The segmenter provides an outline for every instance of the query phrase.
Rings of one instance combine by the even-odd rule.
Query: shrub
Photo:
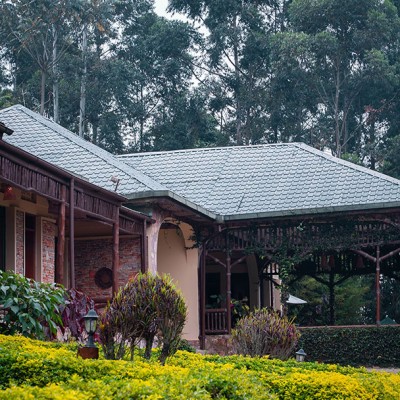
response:
[[[57,339],[60,341],[69,341],[72,337],[79,342],[84,342],[87,335],[84,326],[83,316],[85,316],[90,309],[94,308],[94,301],[84,293],[72,288],[65,291],[65,303],[61,308],[61,315],[63,326],[58,327]]]
[[[276,359],[272,360],[266,357],[249,358],[237,355],[228,357],[214,356],[206,356],[180,351],[168,359],[164,366],[152,360],[138,360],[134,363],[120,360],[116,361],[104,360],[86,360],[76,357],[76,349],[69,345],[35,341],[26,338],[0,335],[0,399],[61,399],[65,400],[94,399],[232,399],[240,400],[251,399],[257,400],[272,399],[375,399],[396,400],[400,398],[400,374],[367,372],[365,368],[358,368],[312,363],[298,363],[292,360],[284,362]]]
[[[178,348],[186,316],[186,306],[182,296],[173,284],[171,278],[166,275],[162,277],[149,274],[139,274],[127,283],[125,287],[121,289],[104,311],[100,318],[100,336],[105,356],[110,359],[122,359],[129,348],[131,357],[133,359],[134,349],[137,343],[142,340],[146,343],[144,357],[149,360],[155,337],[162,346],[159,358],[163,364],[167,357],[175,352]]]
[[[285,317],[282,317],[275,311],[264,308],[258,309],[238,321],[236,327],[232,332],[232,342],[234,351],[239,354],[254,356],[261,356],[268,355],[274,358],[278,358],[283,360],[287,359],[291,356],[301,334],[296,329],[295,325]]]
[[[157,297],[156,306],[158,337],[162,347],[159,359],[162,364],[164,364],[168,356],[175,353],[179,346],[181,339],[181,335],[185,324],[187,308],[182,296],[177,290],[169,276],[165,275],[161,279],[161,287]]]
[[[330,363],[338,363],[344,365],[356,365],[390,367],[400,367],[400,326],[383,325],[379,326],[328,327],[308,328],[300,328],[301,332],[300,347],[304,348],[307,354],[307,360],[314,361],[320,361]]]
[[[44,339],[56,333],[57,326],[62,324],[60,313],[60,308],[65,302],[65,290],[61,287],[54,284],[48,284],[36,282],[21,275],[10,272],[0,271],[0,333],[11,335],[17,333],[34,338]]]

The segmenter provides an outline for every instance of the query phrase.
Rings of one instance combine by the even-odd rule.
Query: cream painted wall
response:
[[[191,228],[188,224],[181,223],[174,229],[161,229],[159,233],[157,254],[158,274],[168,273],[172,278],[177,287],[181,290],[188,309],[186,324],[183,333],[183,337],[188,340],[198,340],[199,332],[198,282],[198,248],[189,249],[194,243],[189,239],[192,233]]]

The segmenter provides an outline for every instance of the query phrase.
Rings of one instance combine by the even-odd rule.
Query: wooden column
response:
[[[376,286],[376,324],[380,326],[381,316],[381,300],[380,279],[380,249],[379,244],[376,249],[376,274],[375,278]]]
[[[330,295],[329,298],[330,318],[330,325],[334,325],[335,323],[335,287],[334,276],[334,272],[331,267],[329,274],[329,291]]]
[[[112,290],[113,296],[118,292],[119,286],[119,208],[117,208],[115,221],[113,225],[113,240],[112,253],[113,285]]]
[[[205,314],[206,306],[205,308],[206,302],[206,289],[205,291],[206,279],[205,263],[206,257],[206,244],[203,243],[201,250],[199,264],[199,286],[200,322],[200,333],[199,337],[200,343],[200,348],[205,351]]]
[[[227,319],[227,329],[229,335],[231,332],[231,277],[231,261],[229,244],[228,231],[226,233],[226,298],[227,316],[226,321]]]
[[[69,235],[70,240],[69,243],[69,263],[70,269],[69,267],[70,273],[70,288],[76,288],[75,275],[75,265],[74,260],[75,262],[74,241],[74,219],[75,197],[75,192],[74,188],[75,184],[74,178],[72,178],[70,182],[70,202],[69,200],[70,205],[69,209],[70,213],[69,218],[69,226],[70,224]]]
[[[64,263],[65,241],[65,221],[66,203],[65,205],[66,199],[66,188],[63,184],[61,187],[61,197],[62,201],[61,201],[59,209],[58,222],[58,233],[56,255],[56,260],[55,281],[60,284],[64,284]]]
[[[148,267],[148,262],[147,264],[148,259],[147,254],[147,239],[146,241],[147,235],[147,222],[143,220],[143,230],[141,238],[141,272],[144,273],[147,271]]]

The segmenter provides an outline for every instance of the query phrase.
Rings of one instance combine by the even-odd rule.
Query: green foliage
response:
[[[307,301],[307,304],[295,305],[288,305],[288,315],[294,318],[297,324],[304,326],[329,325],[330,321],[329,287],[317,281],[312,276],[305,276],[300,279],[289,286],[288,290],[292,294]],[[355,276],[334,287],[334,297],[335,325],[352,325],[365,323],[365,306],[371,304],[367,296],[371,291],[370,283],[374,277]],[[335,279],[341,278],[335,276]],[[374,302],[374,298],[370,300]]]
[[[294,324],[285,317],[282,317],[275,311],[264,308],[258,309],[252,312],[238,321],[236,327],[232,332],[232,341],[235,352],[239,354],[261,357],[267,355],[284,360],[289,358],[297,344],[300,334],[297,330]]]
[[[400,327],[387,325],[379,327],[375,326],[361,327],[345,327],[335,328],[331,327],[309,328],[301,328],[301,336],[299,344],[307,354],[307,360],[341,364],[342,365],[355,365],[390,367],[400,367],[400,345],[399,341]]]
[[[8,272],[0,271],[0,333],[11,335],[19,333],[25,336],[41,339],[55,334],[58,325],[62,324],[60,313],[60,308],[65,302],[65,290],[54,284],[48,284],[36,282],[21,275]]]
[[[368,372],[363,368],[356,368],[318,363],[297,363],[293,360],[284,362],[263,357],[254,358],[239,356],[205,356],[182,351],[178,352],[162,367],[158,362],[139,360],[134,364],[125,361],[95,360],[84,360],[76,357],[76,349],[63,345],[45,342],[39,342],[20,337],[0,336],[0,400],[29,399],[58,399],[62,400],[87,399],[214,399],[256,400],[267,399],[345,399],[398,399],[400,394],[400,375],[394,374]]]
[[[121,289],[104,311],[100,319],[100,337],[106,358],[113,359],[122,359],[128,349],[127,343],[130,347],[131,359],[133,358],[135,345],[143,339],[146,344],[144,356],[149,360],[154,340],[157,337],[159,343],[162,347],[159,358],[164,364],[167,357],[176,352],[179,345],[186,317],[186,307],[183,298],[174,285],[170,277],[166,275],[162,276],[147,274],[139,274],[127,283],[125,287]]]

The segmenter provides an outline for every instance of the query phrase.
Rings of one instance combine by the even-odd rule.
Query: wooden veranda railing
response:
[[[229,333],[227,322],[227,308],[222,308],[220,309],[206,309],[205,314],[205,334],[224,334]]]

